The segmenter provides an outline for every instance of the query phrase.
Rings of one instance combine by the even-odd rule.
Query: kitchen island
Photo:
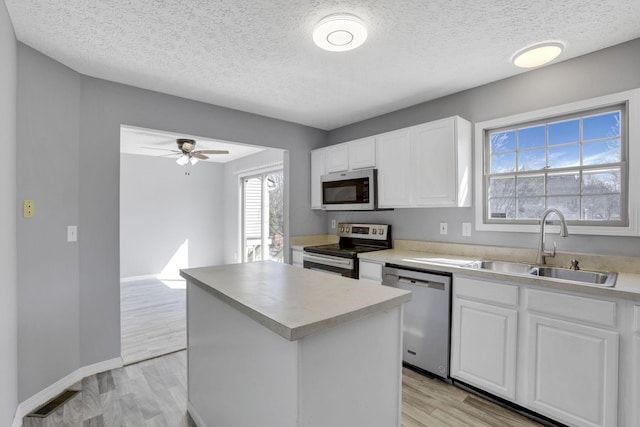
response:
[[[182,270],[181,274],[187,281],[188,387],[188,409],[199,427],[229,426],[244,427],[260,426],[299,427],[353,426],[358,425],[387,427],[401,425],[401,374],[402,304],[410,300],[409,292],[268,261],[227,265]]]

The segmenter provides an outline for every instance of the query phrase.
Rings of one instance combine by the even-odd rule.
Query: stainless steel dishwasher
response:
[[[404,305],[403,344],[403,362],[448,380],[449,374],[450,346],[451,278],[450,274],[412,269],[392,264],[387,264],[383,269],[383,285],[395,287],[412,292],[412,300]]]

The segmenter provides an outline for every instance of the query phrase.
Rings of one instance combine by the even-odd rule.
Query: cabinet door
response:
[[[451,376],[455,378],[512,401],[515,399],[516,379],[517,322],[517,310],[480,303],[459,298],[454,298],[452,322]]]
[[[376,144],[375,137],[370,137],[348,142],[348,148],[349,152],[348,156],[349,162],[349,169],[351,170],[367,168],[372,168],[376,166]]]
[[[377,144],[378,186],[378,206],[382,208],[405,207],[409,207],[411,203],[410,183],[411,185],[410,163],[411,155],[407,128],[402,130],[396,131],[383,134],[378,137]]]
[[[456,206],[457,175],[455,133],[454,128],[455,122],[452,118],[413,127],[410,131],[409,136],[411,143],[411,156],[413,176],[412,180],[413,188],[413,205],[418,206]]]
[[[380,284],[382,283],[382,264],[376,262],[361,260],[359,260],[359,279]]]
[[[326,150],[321,149],[311,151],[311,205],[312,209],[321,209],[322,199],[321,176],[326,174]]]
[[[326,172],[328,173],[343,172],[349,170],[348,144],[344,143],[331,146],[326,148]]]
[[[529,314],[528,319],[528,354],[526,406],[533,410],[556,420],[574,426],[602,426],[613,427],[617,425],[618,357],[619,333],[571,322]]]

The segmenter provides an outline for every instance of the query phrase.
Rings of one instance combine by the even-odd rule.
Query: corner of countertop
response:
[[[317,235],[313,235],[293,236],[290,239],[290,245],[292,249],[296,249],[301,250],[304,246],[319,245],[337,243],[339,239],[337,235],[329,234],[321,234]]]

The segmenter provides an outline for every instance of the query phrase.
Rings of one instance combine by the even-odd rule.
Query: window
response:
[[[630,119],[635,112],[638,90],[478,124],[476,131],[476,173],[476,220],[478,229],[502,231],[530,231],[539,225],[539,220],[544,210],[553,207],[562,211],[573,231],[582,234],[608,234],[637,235],[637,190],[633,191],[634,184],[633,177],[639,175],[631,169],[636,164],[629,148],[637,125]]]
[[[283,263],[284,235],[283,195],[284,191],[283,171],[280,170],[241,178],[243,199],[242,220],[242,230],[243,262],[248,262],[271,259]]]

